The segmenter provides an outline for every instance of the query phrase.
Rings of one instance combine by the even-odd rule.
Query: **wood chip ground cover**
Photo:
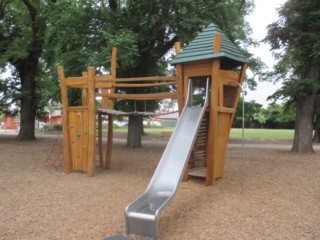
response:
[[[36,143],[32,142],[15,142],[13,136],[0,135],[0,240],[27,239],[33,240],[42,239],[52,240],[59,239],[103,239],[109,236],[125,235],[124,208],[145,190],[165,147],[165,139],[149,137],[141,149],[127,149],[123,141],[115,141],[113,150],[112,169],[107,171],[97,168],[96,174],[92,179],[79,172],[68,174],[63,173],[62,168],[48,169],[44,164],[55,136],[44,135],[40,134]],[[203,180],[194,178],[187,182],[183,182],[173,202],[165,210],[159,220],[160,239],[165,240],[194,239],[294,239],[320,239],[320,153],[318,149],[315,154],[294,154],[285,149],[245,148],[243,173],[241,177],[241,147],[228,147],[227,162],[224,178],[217,181],[214,187],[205,187]]]

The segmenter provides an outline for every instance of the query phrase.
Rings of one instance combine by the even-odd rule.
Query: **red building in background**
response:
[[[8,116],[5,116],[4,121],[1,125],[1,128],[4,129],[11,129],[9,130],[13,129],[14,130],[19,128],[20,126],[20,118],[15,117],[10,115],[6,115]]]
[[[1,124],[1,129],[14,130],[18,129],[20,126],[20,119],[19,117],[15,117],[11,115],[6,115],[3,122]],[[44,119],[38,119],[40,120],[35,122],[42,122],[46,124],[61,124],[62,120],[61,111],[59,110],[55,110],[51,115],[51,116]],[[37,129],[37,126],[36,127]]]

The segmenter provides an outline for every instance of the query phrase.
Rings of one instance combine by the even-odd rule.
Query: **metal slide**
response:
[[[209,92],[209,81],[207,78],[205,97],[203,106],[192,106],[192,92],[193,94],[192,79],[189,83],[189,92],[186,104],[183,110],[178,122],[158,165],[147,189],[142,195],[126,207],[125,213],[127,234],[135,234],[156,239],[158,238],[158,228],[157,219],[160,213],[174,196],[180,183],[192,149],[197,133],[199,127],[208,104]]]

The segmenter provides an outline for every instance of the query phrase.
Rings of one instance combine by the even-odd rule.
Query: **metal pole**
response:
[[[244,128],[245,120],[244,122],[245,110],[245,102],[244,95],[245,95],[242,87],[241,86],[242,94],[242,99],[243,97],[242,106],[242,150],[241,171],[241,193],[243,193],[244,187]]]

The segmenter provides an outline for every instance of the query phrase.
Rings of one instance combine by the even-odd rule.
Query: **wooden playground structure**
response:
[[[181,52],[179,43],[175,43],[176,55],[171,64],[176,66],[176,76],[162,76],[127,78],[116,78],[116,65],[117,49],[113,47],[111,63],[110,74],[104,75],[95,75],[95,69],[91,67],[79,77],[65,77],[63,66],[58,67],[61,90],[63,125],[64,172],[69,173],[76,170],[86,172],[88,176],[94,176],[95,172],[96,152],[96,125],[98,125],[98,145],[100,166],[107,169],[111,168],[112,143],[113,139],[113,116],[122,113],[113,109],[115,99],[140,100],[158,100],[172,98],[177,99],[179,111],[183,109],[187,95],[189,79],[196,79],[200,82],[210,78],[210,97],[209,104],[190,157],[184,177],[185,181],[191,176],[205,177],[207,185],[213,185],[214,180],[223,176],[229,134],[234,117],[247,67],[247,60],[243,55],[225,35],[213,24],[211,24],[202,32]],[[116,89],[127,88],[140,88],[155,87],[164,85],[176,85],[176,91],[147,94],[129,94],[117,93]],[[68,106],[68,88],[80,88],[82,92],[82,106]],[[102,136],[102,115],[108,115],[108,127],[106,157],[103,157]],[[101,107],[96,107],[96,97],[101,97]]]

